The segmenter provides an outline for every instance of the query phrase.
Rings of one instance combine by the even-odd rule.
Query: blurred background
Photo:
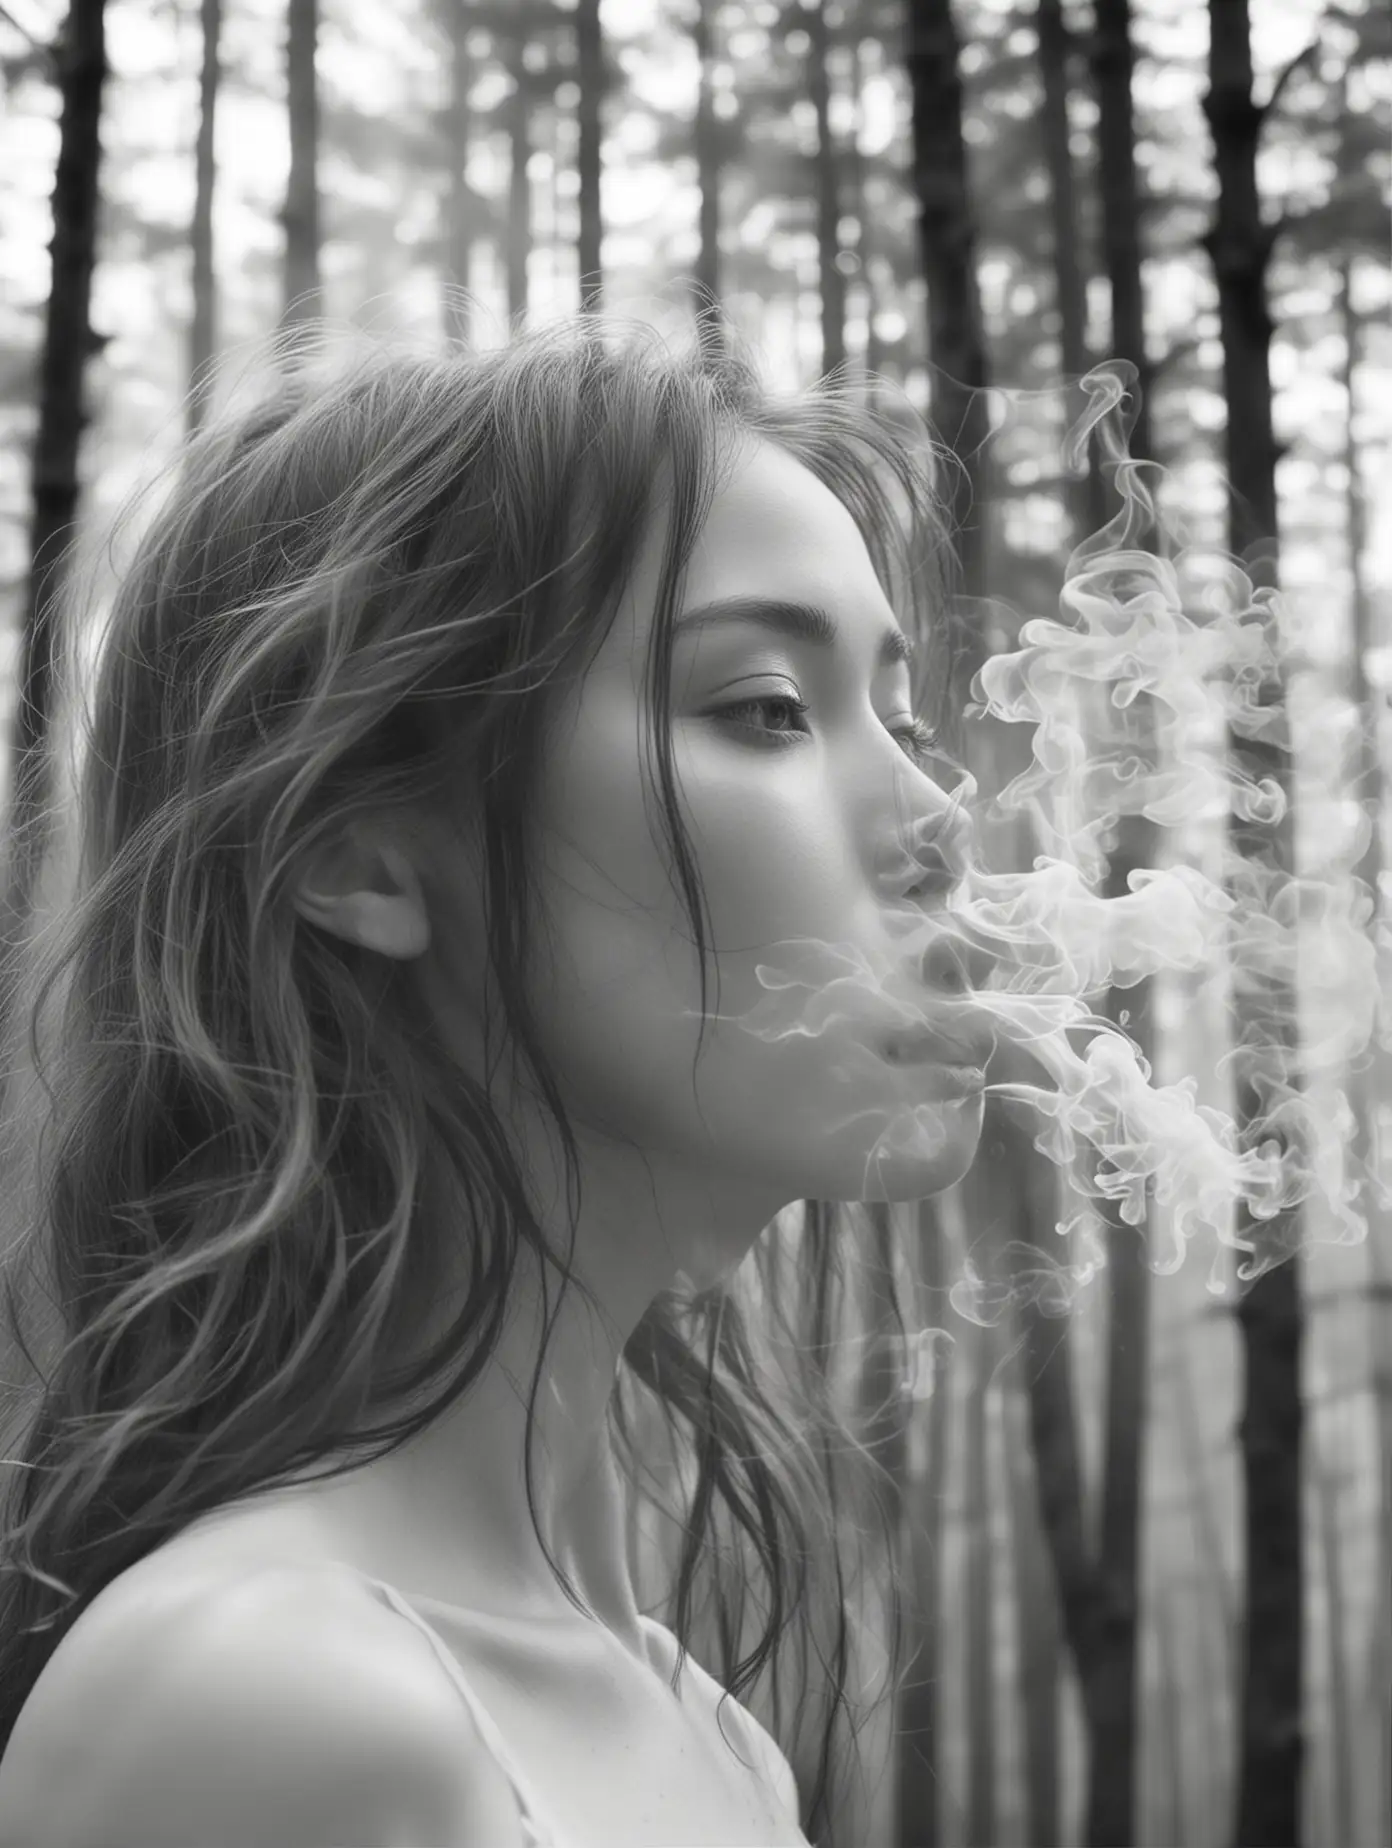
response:
[[[863,1486],[887,1500],[916,1585],[909,1683],[866,1732],[867,1787],[845,1798],[837,1848],[1053,1848],[1054,1843],[1367,1847],[1392,1841],[1392,1113],[1386,772],[1392,675],[1392,417],[1388,191],[1392,173],[1392,19],[1374,0],[839,0],[0,0],[0,676],[7,727],[2,781],[10,826],[46,802],[38,741],[63,724],[35,623],[60,594],[68,542],[93,535],[209,409],[190,385],[280,324],[308,318],[484,347],[590,302],[679,329],[705,289],[789,392],[838,367],[891,417],[916,411],[962,463],[943,483],[959,528],[964,607],[978,612],[955,692],[1033,616],[1054,616],[1071,551],[1119,506],[1099,461],[1070,472],[1061,450],[1088,367],[1114,357],[1136,368],[1131,455],[1143,456],[1168,541],[1235,553],[1286,599],[1289,655],[1267,697],[1286,709],[1290,748],[1243,746],[1290,797],[1286,818],[1231,842],[1220,815],[1112,827],[1101,889],[1115,897],[1131,868],[1191,863],[1220,880],[1239,852],[1346,901],[1377,958],[1378,982],[1339,1003],[1364,1016],[1361,1056],[1309,1067],[1327,1155],[1311,1199],[1253,1235],[1282,1259],[1239,1288],[1230,1249],[1197,1243],[1164,1272],[1165,1206],[1126,1225],[989,1108],[981,1158],[961,1186],[921,1206],[862,1209],[888,1264],[847,1300],[834,1369],[882,1470]],[[1225,1053],[1262,1023],[1214,976],[1163,975],[1100,1001],[1169,1082],[1245,1121]],[[1029,764],[1030,729],[986,714],[967,727],[966,760],[988,798]],[[1290,971],[1284,1016],[1309,1045],[1327,1038],[1318,909]],[[6,872],[6,936],[61,894],[62,870],[41,849]],[[669,1533],[633,1515],[634,1568],[657,1603],[674,1562]],[[1019,814],[985,830],[987,864],[1028,869],[1038,844]],[[875,1686],[883,1617],[873,1572],[864,1589],[858,1673]],[[930,1332],[905,1344],[887,1311],[893,1289]],[[798,1213],[770,1232],[796,1263]],[[804,1787],[811,1740],[783,1740]]]

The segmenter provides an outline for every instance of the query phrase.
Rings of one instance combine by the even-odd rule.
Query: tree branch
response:
[[[1287,84],[1296,71],[1313,58],[1320,50],[1319,39],[1314,38],[1284,66],[1278,74],[1270,96],[1259,111],[1259,123],[1263,124],[1274,111]]]
[[[35,38],[30,30],[14,17],[8,6],[0,3],[0,19],[11,26],[26,42],[33,51],[44,54],[49,53],[51,49],[49,45]]]

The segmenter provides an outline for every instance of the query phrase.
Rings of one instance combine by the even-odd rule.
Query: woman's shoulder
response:
[[[21,1711],[0,1769],[0,1848],[13,1844],[155,1848],[236,1839],[379,1842],[481,1839],[523,1848],[523,1829],[511,1787],[432,1660],[347,1566],[286,1555],[230,1556],[215,1548],[169,1545],[116,1577],[87,1608],[55,1650]]]

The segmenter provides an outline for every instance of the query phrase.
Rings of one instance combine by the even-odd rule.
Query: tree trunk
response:
[[[577,162],[579,181],[579,261],[582,310],[598,310],[602,304],[601,238],[602,234],[601,178],[602,150],[602,108],[605,85],[605,70],[598,0],[577,0],[575,19],[577,77],[579,90],[577,117],[579,132]]]
[[[807,68],[811,98],[816,116],[816,193],[822,350],[821,370],[825,374],[845,364],[846,291],[844,274],[838,266],[840,215],[840,163],[830,124],[828,55],[834,38],[826,15],[826,0],[817,0],[805,17],[810,39]]]
[[[1044,98],[1041,127],[1050,184],[1050,209],[1057,308],[1060,319],[1060,348],[1063,372],[1069,381],[1080,379],[1092,364],[1087,342],[1087,319],[1082,246],[1067,102],[1070,85],[1069,64],[1072,43],[1059,0],[1038,0],[1036,20]],[[1089,441],[1087,476],[1069,481],[1065,495],[1076,544],[1099,530],[1106,522],[1105,495],[1095,441]]]
[[[4,840],[4,912],[0,962],[0,1030],[8,1024],[14,997],[14,974],[8,959],[26,934],[51,825],[50,767],[43,748],[52,720],[55,625],[79,498],[81,434],[87,421],[84,387],[88,357],[106,343],[92,332],[89,316],[96,248],[101,152],[100,126],[106,66],[104,0],[74,0],[51,51],[60,95],[59,145],[52,195],[51,277],[39,374],[38,418],[33,450],[30,564],[17,667],[17,701],[11,729],[8,812]]]
[[[1344,1528],[1342,1517],[1343,1477],[1335,1462],[1327,1462],[1313,1425],[1308,1438],[1313,1496],[1318,1514],[1318,1541],[1324,1597],[1329,1701],[1328,1755],[1330,1806],[1324,1838],[1335,1843],[1354,1843],[1356,1836],[1354,1820],[1356,1776],[1348,1667],[1348,1637],[1345,1590],[1341,1550]]]
[[[216,350],[216,294],[212,215],[215,178],[215,115],[220,76],[219,53],[223,0],[201,0],[202,59],[200,77],[200,115],[195,157],[195,198],[190,235],[192,266],[192,315],[189,340],[190,395],[187,401],[187,432],[192,436],[203,422],[209,370]]]
[[[285,238],[283,327],[314,320],[321,313],[319,260],[320,240],[319,194],[316,169],[319,134],[317,81],[315,65],[318,29],[318,0],[288,0],[287,64],[290,162],[283,218]]]
[[[997,1760],[993,1692],[996,1669],[995,1622],[996,1592],[991,1527],[991,1458],[989,1400],[997,1346],[993,1327],[967,1324],[962,1333],[968,1376],[963,1435],[964,1451],[964,1532],[966,1544],[964,1604],[968,1762],[965,1837],[969,1843],[989,1844],[998,1841]]]
[[[700,72],[694,138],[700,198],[699,211],[699,246],[695,269],[697,312],[720,302],[721,268],[719,241],[721,168],[717,121],[713,106],[711,15],[705,3],[699,3],[691,29]],[[701,338],[709,346],[717,348],[723,343],[719,316],[713,314],[699,323]]]
[[[861,294],[866,320],[866,339],[864,356],[865,392],[868,401],[873,405],[877,396],[873,378],[880,365],[880,345],[875,326],[876,304],[871,268],[873,244],[866,189],[867,165],[860,146],[864,125],[863,76],[862,67],[867,41],[857,36],[852,47],[853,116],[847,157],[849,204],[855,215],[858,231],[856,254],[858,260]]]
[[[527,168],[530,153],[531,101],[520,40],[511,46],[511,62],[515,88],[507,110],[510,151],[510,167],[505,255],[507,309],[510,328],[517,332],[525,321],[529,307],[528,269],[531,246],[531,210],[530,185]]]
[[[1104,243],[1111,298],[1112,354],[1133,362],[1139,370],[1131,445],[1133,455],[1151,458],[1150,390],[1152,373],[1145,352],[1140,241],[1140,203],[1136,172],[1133,98],[1133,56],[1130,25],[1130,0],[1112,0],[1095,8],[1095,27],[1091,44],[1091,64],[1098,105],[1098,161]]]
[[[933,379],[931,416],[939,436],[957,456],[962,469],[945,471],[941,489],[956,533],[966,597],[981,597],[986,587],[980,488],[984,467],[982,451],[990,427],[984,393],[987,377],[962,117],[962,92],[958,69],[958,41],[949,0],[908,0],[906,60],[911,87],[914,149],[913,182],[919,209],[921,255],[928,291],[928,348]],[[963,621],[954,682],[953,710],[965,707],[971,678],[987,652],[979,621]]]
[[[1373,1362],[1374,1417],[1379,1460],[1378,1527],[1379,1564],[1375,1577],[1375,1607],[1367,1641],[1367,1678],[1362,1710],[1373,1718],[1372,1744],[1381,1766],[1375,1812],[1382,1835],[1392,1834],[1392,1260],[1392,1218],[1383,1197],[1377,1114],[1380,1102],[1392,1098],[1392,1064],[1380,1045],[1391,1024],[1384,1019],[1392,977],[1384,969],[1375,985],[1373,1033],[1365,1072],[1350,1075],[1349,1089],[1356,1123],[1350,1149],[1350,1172],[1365,1176],[1360,1202],[1368,1218],[1370,1352]],[[1355,375],[1359,358],[1360,324],[1352,302],[1353,258],[1346,254],[1340,262],[1340,301],[1345,347],[1343,377],[1347,403],[1345,461],[1347,480],[1346,513],[1352,605],[1349,696],[1361,719],[1358,731],[1362,759],[1357,782],[1358,797],[1371,824],[1366,847],[1354,871],[1373,895],[1374,912],[1368,928],[1374,945],[1380,944],[1382,853],[1381,828],[1384,794],[1379,738],[1378,697],[1368,683],[1366,661],[1375,639],[1363,561],[1366,534],[1358,449],[1355,439]]]
[[[954,1351],[942,1343],[933,1355],[933,1390],[927,1404],[924,1469],[911,1480],[904,1540],[912,1555],[916,1608],[907,1636],[906,1658],[914,1661],[912,1676],[900,1694],[896,1719],[898,1840],[922,1848],[939,1848],[940,1834],[937,1794],[942,1758],[940,1695],[943,1519],[951,1430],[950,1368]],[[930,1326],[944,1322],[948,1306],[949,1247],[942,1200],[934,1196],[918,1203],[919,1275],[923,1284]]]
[[[1200,1787],[1208,1785],[1207,1766],[1213,1765],[1214,1804],[1224,1799],[1221,1781],[1226,1779],[1231,1758],[1227,1730],[1240,1705],[1238,1624],[1207,1461],[1187,1339],[1175,1344],[1173,1369],[1161,1388],[1170,1395],[1189,1514],[1192,1556],[1202,1566],[1193,1592],[1186,1601],[1185,1615],[1195,1626],[1197,1666],[1205,1687],[1213,1690],[1212,1720],[1203,1733],[1204,1762],[1195,1770]]]
[[[461,292],[469,287],[472,219],[467,167],[470,138],[469,88],[473,71],[467,45],[471,13],[467,0],[451,0],[448,17],[451,53],[451,80],[447,124],[450,170],[447,197],[446,283],[443,320],[446,335],[468,348],[472,337],[471,308]]]
[[[1010,1491],[1011,1553],[1014,1576],[1024,1794],[1024,1838],[1032,1848],[1058,1848],[1061,1839],[1059,1809],[1059,1723],[1060,1691],[1058,1641],[1046,1552],[1037,1514],[1037,1497],[1025,1424],[1027,1416],[1025,1395],[1013,1384],[1005,1395],[1007,1458]]]
[[[1304,1572],[1303,1567],[1300,1210],[1287,1208],[1270,1220],[1256,1221],[1238,1201],[1235,1232],[1254,1247],[1252,1263],[1270,1267],[1240,1292],[1237,1310],[1244,1361],[1244,1407],[1239,1427],[1245,1495],[1246,1608],[1242,1627],[1243,1668],[1236,1848],[1298,1848],[1302,1825]],[[1277,527],[1266,273],[1274,232],[1261,223],[1255,161],[1263,114],[1254,102],[1247,0],[1210,0],[1210,84],[1203,103],[1212,133],[1219,191],[1215,221],[1205,240],[1217,280],[1227,412],[1225,459],[1229,482],[1229,546],[1256,585],[1275,586]],[[1274,1066],[1292,1070],[1296,1051],[1296,999],[1281,976],[1235,968],[1234,1085],[1240,1149],[1249,1150],[1257,1139],[1285,1142],[1281,1128],[1262,1125],[1262,1078]],[[1282,818],[1272,823],[1230,817],[1230,845],[1262,883],[1294,873],[1290,753],[1277,742],[1232,736],[1229,746],[1252,778],[1273,780],[1286,796]],[[1279,669],[1256,695],[1263,710],[1279,707],[1285,696]]]
[[[1148,1186],[1144,1220],[1134,1227],[1122,1220],[1117,1202],[1101,1198],[1093,1203],[1107,1245],[1108,1340],[1104,1398],[1105,1429],[1098,1562],[1100,1598],[1097,1656],[1086,1668],[1090,1754],[1085,1837],[1092,1848],[1129,1843],[1137,1838],[1138,1647],[1142,1574],[1140,1507],[1146,1445],[1150,1280],[1147,1258],[1155,1237],[1153,1200]],[[1140,379],[1132,400],[1131,454],[1150,458],[1149,377],[1145,354],[1133,100],[1129,0],[1097,8],[1092,66],[1098,95],[1103,247],[1112,305],[1112,353],[1135,363]],[[1131,871],[1158,865],[1159,847],[1154,826],[1144,815],[1121,814],[1114,825],[1102,887],[1106,900],[1127,897]],[[1109,989],[1103,1010],[1112,1023],[1128,1033],[1152,1066],[1156,1057],[1152,980],[1148,977],[1129,989]],[[1154,769],[1157,747],[1152,702],[1144,695],[1128,713],[1126,753]]]

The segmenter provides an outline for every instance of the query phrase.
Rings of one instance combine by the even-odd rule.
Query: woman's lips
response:
[[[886,1056],[892,1064],[916,1068],[922,1072],[922,1081],[928,1094],[939,1097],[973,1095],[984,1089],[986,1082],[984,1066],[945,1061],[926,1050],[916,1058],[896,1055],[895,1047],[886,1048]]]
[[[886,1056],[894,1063],[905,1065],[935,1065],[954,1070],[967,1070],[982,1074],[995,1050],[996,1044],[994,1035],[976,1036],[966,1041],[950,1041],[936,1033],[897,1035],[885,1048]]]
[[[885,1046],[885,1056],[890,1063],[900,1066],[919,1068],[927,1095],[939,1097],[967,1097],[979,1094],[987,1084],[985,1068],[995,1050],[995,1034],[973,1034],[969,1038],[949,1040],[931,1031],[898,1035]]]

